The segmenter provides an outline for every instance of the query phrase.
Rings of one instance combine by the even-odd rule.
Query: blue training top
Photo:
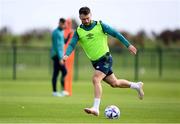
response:
[[[60,61],[63,57],[64,53],[64,45],[65,41],[64,36],[64,31],[60,28],[56,28],[52,33],[52,43],[51,54],[51,58],[55,57],[53,56],[58,56],[58,58]]]

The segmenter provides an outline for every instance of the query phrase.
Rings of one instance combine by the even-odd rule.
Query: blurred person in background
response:
[[[53,96],[59,96],[61,97],[69,95],[69,93],[68,92],[64,90],[64,86],[65,80],[64,82],[65,77],[67,74],[67,70],[65,66],[65,64],[63,60],[64,50],[64,48],[65,42],[66,44],[70,37],[70,35],[69,34],[66,40],[64,37],[64,31],[63,31],[66,27],[66,20],[64,18],[60,18],[59,21],[58,27],[52,32],[52,44],[51,53],[51,57],[53,61],[53,69],[52,82]],[[60,70],[61,72],[61,77],[60,81],[61,87],[61,92],[58,92],[57,89],[57,81],[59,73]]]
[[[107,35],[111,35],[111,36],[116,38],[124,44],[128,49],[131,54],[135,55],[137,51],[137,49],[125,38],[117,31],[113,28],[106,24],[101,21],[95,21],[91,19],[92,14],[91,13],[90,9],[87,7],[81,7],[79,11],[79,16],[82,23],[76,30],[72,39],[66,51],[66,55],[62,58],[66,61],[68,57],[72,52],[76,46],[77,42],[79,42],[81,46],[92,63],[94,70],[95,68],[92,80],[94,88],[94,103],[92,107],[90,108],[85,108],[84,111],[89,114],[94,114],[92,115],[98,116],[99,114],[99,109],[102,93],[102,88],[101,83],[102,79],[104,81],[111,86],[115,88],[117,87],[120,88],[130,88],[136,90],[138,94],[139,99],[143,99],[144,95],[143,87],[143,83],[141,82],[134,82],[123,79],[118,79],[113,72],[112,67],[112,57],[110,53],[107,41]]]

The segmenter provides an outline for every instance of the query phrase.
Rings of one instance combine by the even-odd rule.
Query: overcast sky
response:
[[[95,20],[101,20],[106,23],[118,29],[122,30],[126,30],[134,33],[141,29],[143,29],[149,32],[153,31],[160,32],[161,30],[169,28],[170,29],[180,28],[180,0],[0,0],[0,28],[4,26],[9,26],[13,32],[17,33],[21,33],[29,29],[36,28],[47,27],[52,29],[56,27],[59,17],[64,17],[66,18],[71,17],[76,18],[80,23],[78,16],[78,11],[81,6],[88,6],[91,8],[94,21]]]

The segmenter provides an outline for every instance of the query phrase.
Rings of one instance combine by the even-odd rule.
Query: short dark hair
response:
[[[87,15],[91,12],[89,7],[85,6],[86,7],[81,7],[79,10],[79,15],[83,14],[86,15]]]
[[[61,23],[65,23],[66,20],[64,18],[60,18],[59,21]]]

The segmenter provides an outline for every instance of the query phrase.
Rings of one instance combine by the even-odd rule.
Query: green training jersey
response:
[[[97,60],[108,52],[109,52],[109,49],[107,39],[107,34],[104,33],[101,25],[99,21],[98,21],[96,26],[92,29],[88,31],[84,29],[79,26],[77,29],[77,31],[79,38],[79,42],[89,59],[93,61]]]

